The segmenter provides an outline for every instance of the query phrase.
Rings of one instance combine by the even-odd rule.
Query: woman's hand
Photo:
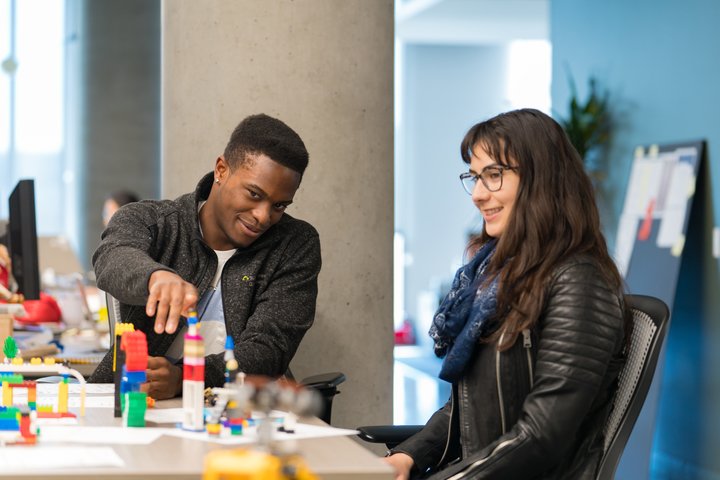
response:
[[[394,468],[396,473],[395,480],[408,480],[410,475],[410,471],[414,464],[413,458],[404,453],[396,453],[388,457],[383,458],[383,460]]]

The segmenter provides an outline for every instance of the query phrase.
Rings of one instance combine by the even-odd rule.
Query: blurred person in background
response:
[[[107,227],[110,219],[118,209],[126,204],[139,201],[139,197],[134,192],[127,190],[119,190],[110,194],[104,203],[102,215],[104,227]]]

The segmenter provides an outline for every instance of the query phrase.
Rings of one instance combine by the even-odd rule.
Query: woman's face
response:
[[[473,202],[483,216],[486,232],[490,237],[499,238],[505,230],[511,216],[519,185],[519,177],[516,170],[504,169],[498,164],[496,160],[490,157],[484,149],[477,145],[473,149],[469,172],[484,177],[489,185],[497,184],[498,179],[497,175],[501,175],[501,186],[499,190],[491,192],[479,178],[476,183],[472,193]],[[493,167],[501,167],[496,169]]]

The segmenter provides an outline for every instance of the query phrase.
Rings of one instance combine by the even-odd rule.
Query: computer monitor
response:
[[[40,296],[40,282],[38,252],[38,244],[36,228],[34,181],[29,178],[18,182],[10,196],[9,201],[8,246],[11,259],[13,276],[18,285],[18,292],[23,294],[26,300],[38,300]]]

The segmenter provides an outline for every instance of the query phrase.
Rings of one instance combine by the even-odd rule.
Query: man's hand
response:
[[[410,471],[414,464],[414,460],[408,455],[404,453],[396,453],[388,457],[383,458],[383,460],[394,468],[396,473],[395,480],[408,480],[410,473]]]
[[[152,273],[148,285],[149,294],[146,307],[146,314],[150,317],[156,314],[154,329],[156,333],[172,333],[176,330],[181,315],[186,315],[191,311],[195,310],[198,299],[198,293],[195,286],[185,281],[175,273],[163,270],[159,270]]]
[[[147,381],[141,387],[141,391],[145,392],[150,396],[158,400],[173,398],[181,393],[182,389],[182,368],[172,364],[165,357],[156,357],[148,356]]]

